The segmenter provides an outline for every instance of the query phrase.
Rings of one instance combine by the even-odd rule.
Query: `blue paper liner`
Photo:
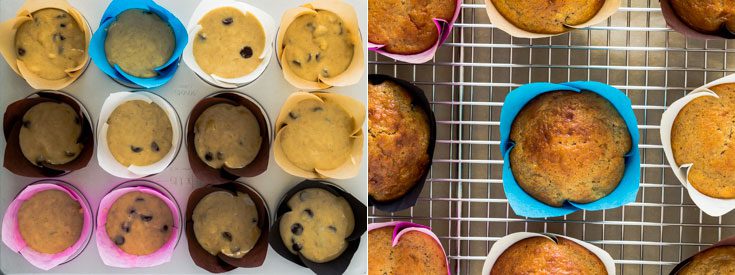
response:
[[[161,6],[150,0],[114,0],[107,8],[104,13],[100,22],[100,26],[92,36],[89,48],[89,54],[93,62],[106,74],[114,80],[123,85],[135,88],[153,88],[161,86],[168,82],[173,76],[179,65],[183,51],[188,41],[188,35],[185,27],[173,14]],[[141,78],[130,75],[124,72],[116,65],[112,66],[107,59],[104,46],[109,26],[116,21],[117,16],[121,13],[130,9],[140,9],[152,12],[168,23],[172,29],[175,37],[176,46],[169,60],[164,64],[154,69],[158,72],[158,76],[150,78]]]
[[[637,121],[629,99],[624,93],[604,83],[579,81],[559,84],[545,83],[533,83],[524,85],[514,90],[507,96],[501,111],[500,124],[501,143],[500,148],[504,159],[503,172],[502,172],[504,191],[511,207],[517,215],[534,218],[541,218],[563,216],[579,210],[598,210],[614,208],[627,204],[636,200],[640,178],[640,154],[638,148],[639,137]],[[539,95],[544,93],[563,90],[576,92],[587,91],[596,93],[609,101],[619,113],[627,125],[631,138],[631,149],[625,157],[625,168],[623,177],[617,187],[608,195],[593,202],[585,203],[565,202],[562,207],[554,207],[546,204],[532,197],[519,186],[513,175],[510,164],[510,152],[514,146],[514,142],[510,140],[511,127],[517,115],[526,104]]]

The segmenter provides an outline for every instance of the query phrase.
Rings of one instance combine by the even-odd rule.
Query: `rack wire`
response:
[[[604,23],[550,38],[538,39],[513,38],[493,26],[488,20],[483,0],[464,0],[460,16],[449,39],[439,50],[434,59],[424,64],[407,64],[370,53],[369,73],[387,74],[410,81],[423,89],[431,102],[437,119],[437,143],[433,166],[423,192],[415,207],[390,214],[370,208],[370,222],[397,220],[411,221],[431,226],[444,245],[453,274],[479,274],[490,247],[500,238],[508,234],[521,231],[558,233],[580,239],[599,246],[611,254],[619,274],[668,274],[677,263],[709,245],[735,233],[735,212],[719,217],[709,217],[696,207],[670,169],[663,153],[659,136],[660,117],[667,106],[697,87],[735,71],[735,45],[729,41],[688,39],[667,28],[656,0],[624,0],[621,9]],[[610,84],[629,95],[639,124],[641,162],[641,185],[636,202],[614,209],[599,211],[581,211],[559,218],[529,219],[513,214],[503,192],[501,176],[503,160],[499,147],[499,116],[505,96],[514,88],[530,82],[565,82],[577,80],[591,80]]]

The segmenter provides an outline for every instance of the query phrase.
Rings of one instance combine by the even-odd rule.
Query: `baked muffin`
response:
[[[150,78],[159,75],[154,69],[165,64],[172,55],[176,44],[174,34],[170,25],[153,12],[140,9],[129,9],[119,14],[114,23],[109,26],[105,40],[105,53],[109,63],[113,66],[118,65],[121,70],[135,77]]]
[[[172,211],[164,201],[153,195],[138,191],[133,191],[120,196],[110,207],[105,224],[105,229],[108,236],[120,249],[129,254],[136,255],[148,255],[154,253],[168,241],[172,234],[174,224]]]
[[[729,0],[668,0],[675,14],[687,25],[693,29],[703,33],[717,33],[724,30],[735,33],[735,1]]]
[[[510,138],[516,145],[510,152],[511,170],[520,187],[531,196],[548,205],[559,207],[566,201],[585,203],[593,202],[611,193],[618,185],[623,176],[625,168],[625,156],[631,149],[631,138],[625,122],[617,111],[609,101],[595,93],[589,92],[555,91],[539,95],[524,106],[512,124]]]
[[[424,174],[428,168],[429,158],[428,149],[430,142],[430,128],[428,115],[421,107],[413,105],[411,94],[398,84],[390,81],[385,81],[378,85],[369,84],[368,91],[369,104],[368,108],[369,116],[369,136],[368,140],[369,166],[369,179],[368,183],[369,195],[378,201],[387,201],[399,198],[408,192]]]
[[[220,253],[235,258],[242,258],[254,247],[261,234],[258,224],[258,213],[255,204],[249,195],[240,192],[232,193],[225,191],[217,191],[208,194],[197,203],[192,213],[193,228],[197,242],[208,252],[214,256]]]
[[[368,4],[368,17],[369,31],[368,38],[370,43],[384,45],[383,49],[390,53],[403,54],[414,54],[426,51],[434,45],[438,38],[439,33],[433,19],[443,19],[447,21],[452,21],[456,7],[456,0],[370,0]]]
[[[200,159],[212,168],[218,169],[224,166],[231,168],[241,168],[246,166],[254,160],[259,152],[262,141],[259,124],[252,112],[243,106],[237,106],[225,103],[221,103],[208,107],[195,122],[194,135],[195,150]]]
[[[369,231],[368,236],[368,275],[396,274],[412,274],[443,275],[447,274],[446,258],[443,250],[431,236],[416,231],[412,231],[404,234],[396,246],[392,246],[392,242],[394,227],[390,226]]]
[[[55,254],[63,251],[75,244],[80,239],[84,221],[84,213],[80,204],[66,193],[59,190],[45,190],[35,194],[29,199],[23,202],[17,214],[18,229],[23,239],[28,246],[35,251],[47,254]]]
[[[171,150],[173,139],[173,128],[168,116],[162,108],[153,102],[148,103],[142,100],[131,100],[117,106],[108,118],[107,143],[112,156],[121,164],[126,167],[132,165],[141,166],[150,165],[160,160]]]
[[[607,274],[606,268],[601,260],[592,252],[575,242],[562,237],[558,237],[556,242],[545,237],[530,237],[517,242],[511,246],[500,255],[492,267],[490,274]]]
[[[567,31],[569,25],[577,25],[587,22],[595,16],[604,4],[605,0],[559,0],[555,1],[541,0],[491,0],[498,12],[513,25],[528,32],[544,34],[558,34]]]
[[[677,274],[681,275],[698,274],[735,274],[735,246],[719,246],[700,253],[694,256],[691,261],[682,268]]]
[[[30,108],[23,116],[23,125],[19,133],[19,142],[23,155],[32,163],[42,167],[44,163],[59,165],[67,163],[77,158],[82,150],[83,146],[79,141],[82,131],[80,118],[74,109],[66,103],[46,102],[42,102]]]
[[[732,176],[735,172],[735,150],[731,150],[735,145],[730,142],[732,134],[735,129],[735,84],[722,84],[709,88],[720,97],[705,96],[694,99],[681,109],[674,121],[671,131],[671,144],[675,161],[678,166],[691,163],[693,164],[688,173],[688,180],[695,189],[707,196],[716,198],[727,199],[735,198],[735,180]]]

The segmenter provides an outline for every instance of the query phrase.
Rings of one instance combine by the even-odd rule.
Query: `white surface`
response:
[[[141,274],[202,273],[207,272],[194,264],[189,255],[187,243],[183,235],[170,262],[156,267],[146,268],[124,269],[104,266],[93,241],[80,256],[71,262],[57,267],[47,272],[54,273],[118,273]],[[185,64],[181,64],[170,83],[156,89],[149,90],[163,97],[173,105],[185,126],[190,110],[200,99],[221,89],[212,86],[199,79]],[[79,99],[89,111],[93,121],[97,121],[103,101],[110,93],[131,90],[114,82],[92,63],[79,79],[64,90]],[[275,57],[271,57],[270,63],[263,76],[247,86],[235,90],[250,95],[265,107],[272,124],[286,97],[297,89],[288,84],[283,78]],[[95,154],[87,167],[59,178],[72,184],[81,190],[90,202],[95,214],[101,198],[116,185],[127,180],[115,177],[105,172],[98,166]],[[190,192],[202,185],[190,171],[186,150],[180,150],[172,165],[162,173],[148,178],[163,185],[175,196],[183,211]],[[302,179],[288,175],[276,165],[271,152],[268,170],[257,177],[240,179],[253,187],[264,196],[272,213],[274,213],[281,196]],[[0,67],[0,102],[3,112],[9,103],[30,95],[35,90],[3,63]],[[240,274],[312,274],[310,270],[285,260],[273,250],[269,248],[263,267],[251,269],[238,268],[230,272]],[[18,177],[3,168],[0,177],[0,206],[3,213],[12,199],[24,186],[38,179]],[[367,147],[365,143],[361,170],[357,177],[349,180],[330,180],[345,189],[367,205]],[[0,270],[5,273],[41,273],[40,269],[34,267],[2,244],[0,248]],[[94,32],[99,25],[99,19],[110,1],[94,1],[68,0],[85,16]],[[249,0],[246,2],[265,11],[278,22],[286,9],[303,4],[308,1],[289,1]],[[184,23],[188,22],[199,1],[169,0],[156,0],[159,4],[168,9]],[[367,272],[367,234],[363,234],[360,246],[345,274],[362,274]],[[326,90],[351,96],[366,103],[367,78],[365,74],[359,84],[348,87],[336,87]],[[353,5],[357,11],[363,40],[367,42],[367,0],[345,0]],[[11,18],[22,4],[22,0],[0,0],[0,22]],[[1,140],[0,147],[5,148],[5,139]]]

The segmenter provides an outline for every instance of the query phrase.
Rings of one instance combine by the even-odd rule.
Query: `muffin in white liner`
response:
[[[103,104],[97,126],[97,157],[100,167],[109,173],[117,177],[124,178],[139,178],[159,173],[168,167],[174,159],[180,149],[182,137],[182,131],[179,118],[173,107],[165,100],[160,96],[147,92],[140,91],[136,92],[119,92],[110,94]],[[172,145],[168,153],[160,160],[150,165],[142,166],[131,165],[126,167],[117,161],[109,149],[107,140],[108,120],[112,112],[120,105],[128,101],[134,100],[141,100],[149,103],[153,102],[162,108],[167,115],[171,124],[173,133],[172,140]]]
[[[272,17],[263,11],[251,5],[242,2],[231,0],[217,0],[213,1],[201,1],[192,15],[187,27],[189,34],[189,42],[183,53],[183,59],[187,66],[206,82],[217,87],[230,89],[244,86],[256,80],[265,70],[270,62],[273,51],[272,45],[275,37],[276,27],[275,23]],[[260,65],[253,71],[241,77],[235,78],[227,78],[218,76],[214,74],[207,74],[197,63],[193,53],[194,40],[198,38],[198,34],[202,27],[199,22],[206,14],[215,9],[224,7],[230,7],[238,9],[244,14],[251,14],[257,18],[261,25],[265,34],[264,49],[262,54],[258,57],[261,61]]]

